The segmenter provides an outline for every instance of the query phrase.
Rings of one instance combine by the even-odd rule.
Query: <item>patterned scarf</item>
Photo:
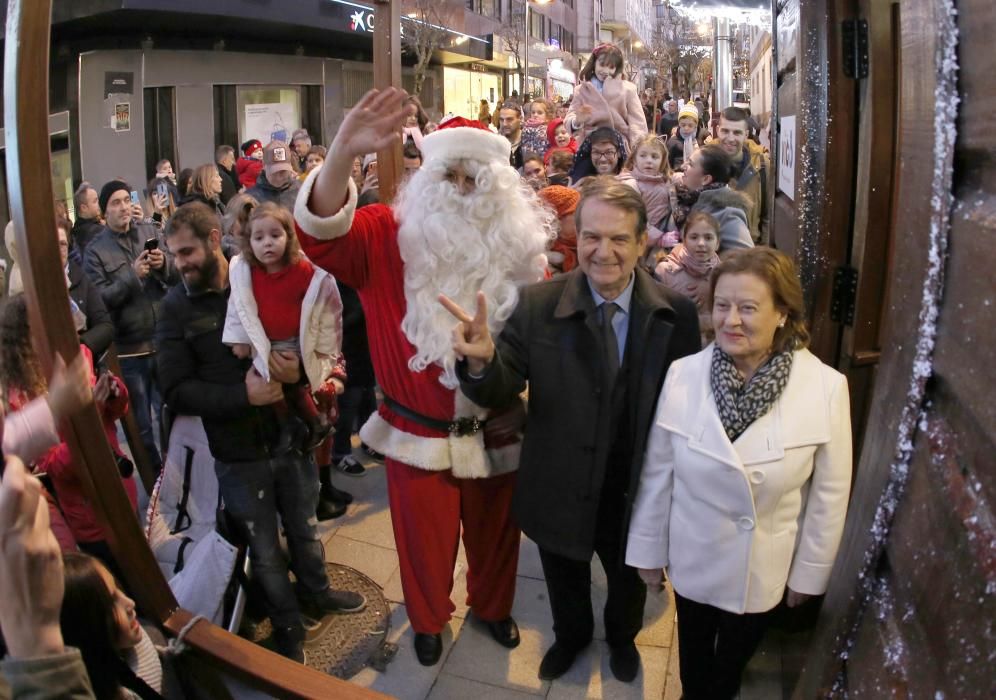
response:
[[[730,356],[715,344],[713,354],[710,377],[711,386],[721,421],[731,442],[735,441],[751,424],[769,411],[782,392],[788,380],[794,354],[790,351],[774,354],[759,368],[745,385]]]

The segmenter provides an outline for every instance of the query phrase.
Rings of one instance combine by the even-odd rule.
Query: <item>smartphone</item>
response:
[[[133,190],[130,192],[132,204],[139,205],[141,204],[138,191]]]
[[[167,183],[163,181],[157,182],[156,189],[157,195],[162,199],[167,199],[169,192]]]
[[[158,239],[154,238],[150,238],[145,241],[144,248],[145,251],[150,252],[158,249],[159,246]]]

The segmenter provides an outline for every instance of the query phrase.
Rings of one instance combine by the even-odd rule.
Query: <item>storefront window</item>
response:
[[[443,75],[444,83],[444,113],[451,112],[456,115],[471,119],[477,119],[479,113],[480,99],[488,100],[492,112],[500,106],[494,103],[500,88],[500,80],[497,75],[485,72],[471,71],[448,67],[444,67]]]
[[[239,119],[239,138],[240,142],[256,138],[264,144],[274,140],[289,142],[293,132],[301,127],[301,94],[299,86],[264,86],[245,87],[239,86],[237,93],[237,103]]]
[[[71,219],[75,221],[75,212],[73,198],[73,183],[71,157],[68,142],[68,138],[64,136],[60,137],[56,136],[51,139],[51,153],[52,183],[55,202],[65,204],[66,212]]]

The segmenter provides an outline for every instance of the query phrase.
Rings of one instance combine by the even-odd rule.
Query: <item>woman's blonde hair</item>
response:
[[[192,194],[197,194],[205,197],[209,199],[213,196],[208,191],[212,177],[218,173],[216,165],[212,164],[204,164],[196,168],[192,177],[190,186]]]
[[[263,267],[252,251],[251,240],[253,227],[257,221],[267,217],[273,218],[280,223],[286,234],[287,238],[283,261],[284,265],[291,265],[297,263],[302,257],[299,243],[295,233],[294,221],[290,212],[285,208],[273,202],[265,202],[254,208],[249,217],[247,228],[239,238],[240,252],[244,260],[255,266]]]
[[[751,274],[765,282],[771,294],[775,308],[786,315],[785,326],[777,327],[771,349],[777,353],[805,348],[809,343],[810,337],[806,321],[804,296],[796,267],[790,257],[780,251],[766,246],[759,246],[755,248],[730,250],[722,255],[720,263],[713,272],[710,287],[709,308],[712,308],[718,280],[725,274]]]
[[[642,138],[632,150],[624,165],[624,169],[631,171],[635,168],[637,154],[642,147],[649,146],[657,149],[661,152],[662,158],[659,173],[669,178],[672,174],[672,170],[669,162],[668,151],[665,143],[660,136],[649,134]]]

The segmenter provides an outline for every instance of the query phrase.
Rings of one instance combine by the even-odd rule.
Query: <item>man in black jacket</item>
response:
[[[367,604],[361,594],[330,589],[314,516],[319,495],[313,458],[294,452],[277,456],[272,453],[279,436],[279,423],[270,405],[283,398],[282,383],[297,384],[303,374],[298,356],[274,352],[271,356],[271,381],[264,380],[252,367],[250,359],[239,359],[221,342],[229,298],[228,266],[221,249],[221,222],[209,206],[195,202],[179,208],[166,227],[167,242],[184,280],[167,294],[157,326],[159,376],[166,403],[176,413],[201,417],[208,440],[226,512],[236,523],[248,543],[254,574],[264,592],[278,652],[302,662],[304,633],[298,599],[309,617],[331,612],[358,612]],[[287,537],[292,567],[297,579],[297,592],[292,588],[278,538],[278,512]]]
[[[608,594],[604,617],[612,674],[624,683],[634,680],[641,664],[634,640],[641,627],[646,590],[636,570],[623,563],[631,491],[638,485],[645,442],[665,374],[672,360],[698,351],[700,344],[697,313],[692,302],[658,284],[636,264],[646,244],[647,214],[639,192],[609,177],[600,177],[586,187],[576,211],[579,267],[570,273],[525,289],[495,345],[490,335],[482,296],[474,319],[446,298],[442,301],[462,323],[454,334],[454,352],[467,359],[459,367],[462,391],[474,402],[485,407],[502,407],[528,385],[529,408],[513,506],[514,514],[523,532],[538,544],[552,611],[556,641],[543,657],[538,677],[550,681],[568,671],[578,653],[591,642],[594,627],[590,590],[592,554],[597,552],[608,578]]]
[[[100,218],[101,212],[97,192],[89,182],[83,181],[74,193],[74,202],[76,219],[71,231],[70,239],[73,256],[81,263],[87,245],[104,229],[104,225]]]
[[[226,205],[232,197],[239,192],[242,187],[235,168],[236,158],[234,148],[228,145],[222,145],[217,147],[215,155],[216,165],[222,181],[222,190],[219,196],[220,201]]]
[[[98,289],[115,327],[115,343],[133,412],[140,431],[143,444],[156,471],[161,467],[161,458],[155,443],[152,411],[159,413],[160,398],[154,377],[154,335],[159,303],[178,278],[169,256],[162,245],[160,228],[134,219],[141,209],[132,207],[131,187],[123,181],[113,179],[102,187],[98,200],[106,218],[106,227],[87,247],[84,257],[84,270],[91,281]]]

